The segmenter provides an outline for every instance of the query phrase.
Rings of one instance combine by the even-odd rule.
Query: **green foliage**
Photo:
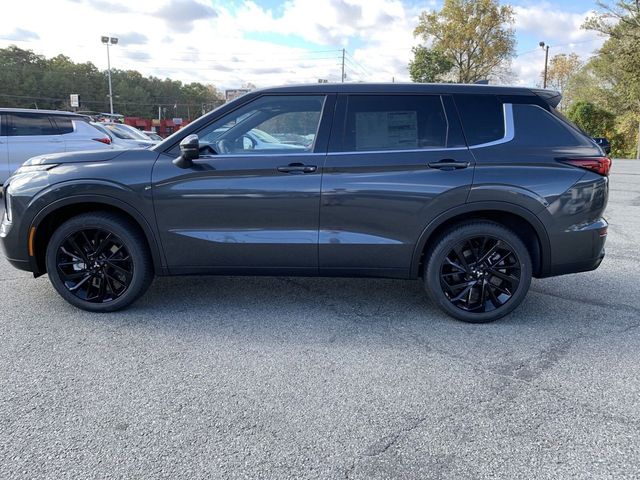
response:
[[[445,80],[453,67],[453,63],[444,56],[441,52],[421,46],[412,48],[414,59],[409,64],[409,70],[411,81],[419,83],[430,83],[441,82]]]
[[[629,157],[640,156],[640,136],[639,132],[640,112],[640,3],[633,0],[619,0],[612,5],[599,4],[601,10],[586,21],[584,27],[599,31],[609,37],[598,52],[570,81],[567,88],[571,98],[575,102],[585,101],[612,113],[614,117],[614,138],[610,138],[615,144],[613,156]]]
[[[80,94],[81,110],[87,110],[109,112],[107,72],[98,70],[92,63],[76,63],[62,54],[49,59],[30,51],[13,46],[0,50],[0,105],[7,107],[40,108],[70,110],[69,94]],[[194,118],[202,114],[203,104],[206,111],[221,103],[221,97],[214,86],[197,83],[184,84],[179,81],[154,77],[144,77],[137,70],[112,70],[112,79],[115,112],[128,116],[138,116],[148,118],[157,117],[159,105],[165,108],[167,117]]]
[[[497,0],[445,0],[441,11],[426,11],[421,13],[418,24],[413,34],[420,37],[426,42],[431,42],[432,48],[453,64],[452,71],[454,80],[461,83],[469,83],[502,75],[506,66],[515,54],[515,35],[512,26],[514,22],[514,12],[510,6],[501,6]]]
[[[593,137],[608,137],[613,133],[615,120],[615,116],[610,112],[597,106],[592,103],[585,101],[579,101],[572,104],[567,112],[567,116],[581,128],[586,132]]]

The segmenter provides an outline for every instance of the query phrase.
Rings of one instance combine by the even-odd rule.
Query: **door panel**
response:
[[[325,154],[306,154],[308,155],[212,156],[195,160],[193,168],[184,170],[173,165],[171,156],[162,155],[156,164],[153,175],[155,209],[162,242],[169,267],[213,269],[217,268],[274,269],[287,268],[317,271],[317,242],[321,176],[320,167]],[[314,173],[293,173],[279,172],[278,167],[296,163],[318,167]]]
[[[171,163],[180,150],[170,151],[156,162],[153,173],[154,199],[157,221],[166,258],[171,272],[192,271],[274,273],[292,272],[317,275],[318,261],[318,236],[321,180],[335,97],[322,95],[264,95],[253,100],[199,129],[200,157],[188,168],[182,169]]]
[[[448,108],[449,99],[441,100],[439,96],[399,95],[359,96],[339,96],[336,117],[344,127],[343,131],[334,127],[330,149],[325,165],[322,186],[319,243],[319,268],[321,274],[377,275],[399,277],[408,277],[415,244],[429,221],[447,209],[465,202],[473,180],[474,158],[465,145],[457,115]]]
[[[395,276],[403,276],[408,273],[415,244],[428,222],[447,209],[465,202],[472,182],[473,174],[473,159],[468,150],[392,153],[329,154],[325,166],[322,188],[319,246],[320,270],[363,269],[362,274],[377,274]],[[429,163],[438,162],[444,159],[452,159],[460,162],[469,163],[469,167],[453,170],[442,170],[428,167]]]

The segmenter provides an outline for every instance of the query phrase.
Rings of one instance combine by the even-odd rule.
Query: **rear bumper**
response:
[[[552,260],[549,270],[543,277],[554,276],[589,271],[597,269],[603,261],[605,254],[605,246],[608,224],[602,217],[595,222],[568,230],[552,238],[551,252]]]
[[[553,266],[549,276],[555,276],[590,271],[597,269],[602,262],[605,256],[605,249],[603,247],[600,253],[597,257],[578,262]]]

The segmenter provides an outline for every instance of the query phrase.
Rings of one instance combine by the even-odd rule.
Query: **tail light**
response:
[[[93,138],[92,140],[103,143],[109,145],[110,145],[112,141],[111,140],[109,137],[102,137],[100,138]]]
[[[612,160],[607,157],[585,157],[583,158],[569,158],[559,159],[560,162],[589,170],[604,176],[608,176],[610,172],[612,164]]]

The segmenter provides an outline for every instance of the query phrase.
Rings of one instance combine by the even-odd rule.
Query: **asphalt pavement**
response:
[[[511,316],[489,325],[469,325],[452,320],[431,305],[419,282],[390,280],[229,277],[157,278],[147,294],[130,309],[112,314],[92,314],[72,308],[55,293],[46,276],[36,279],[0,260],[0,479],[198,479],[202,478],[401,479],[639,478],[640,468],[640,161],[615,161],[607,217],[610,222],[606,259],[597,271],[534,281],[527,299]]]

